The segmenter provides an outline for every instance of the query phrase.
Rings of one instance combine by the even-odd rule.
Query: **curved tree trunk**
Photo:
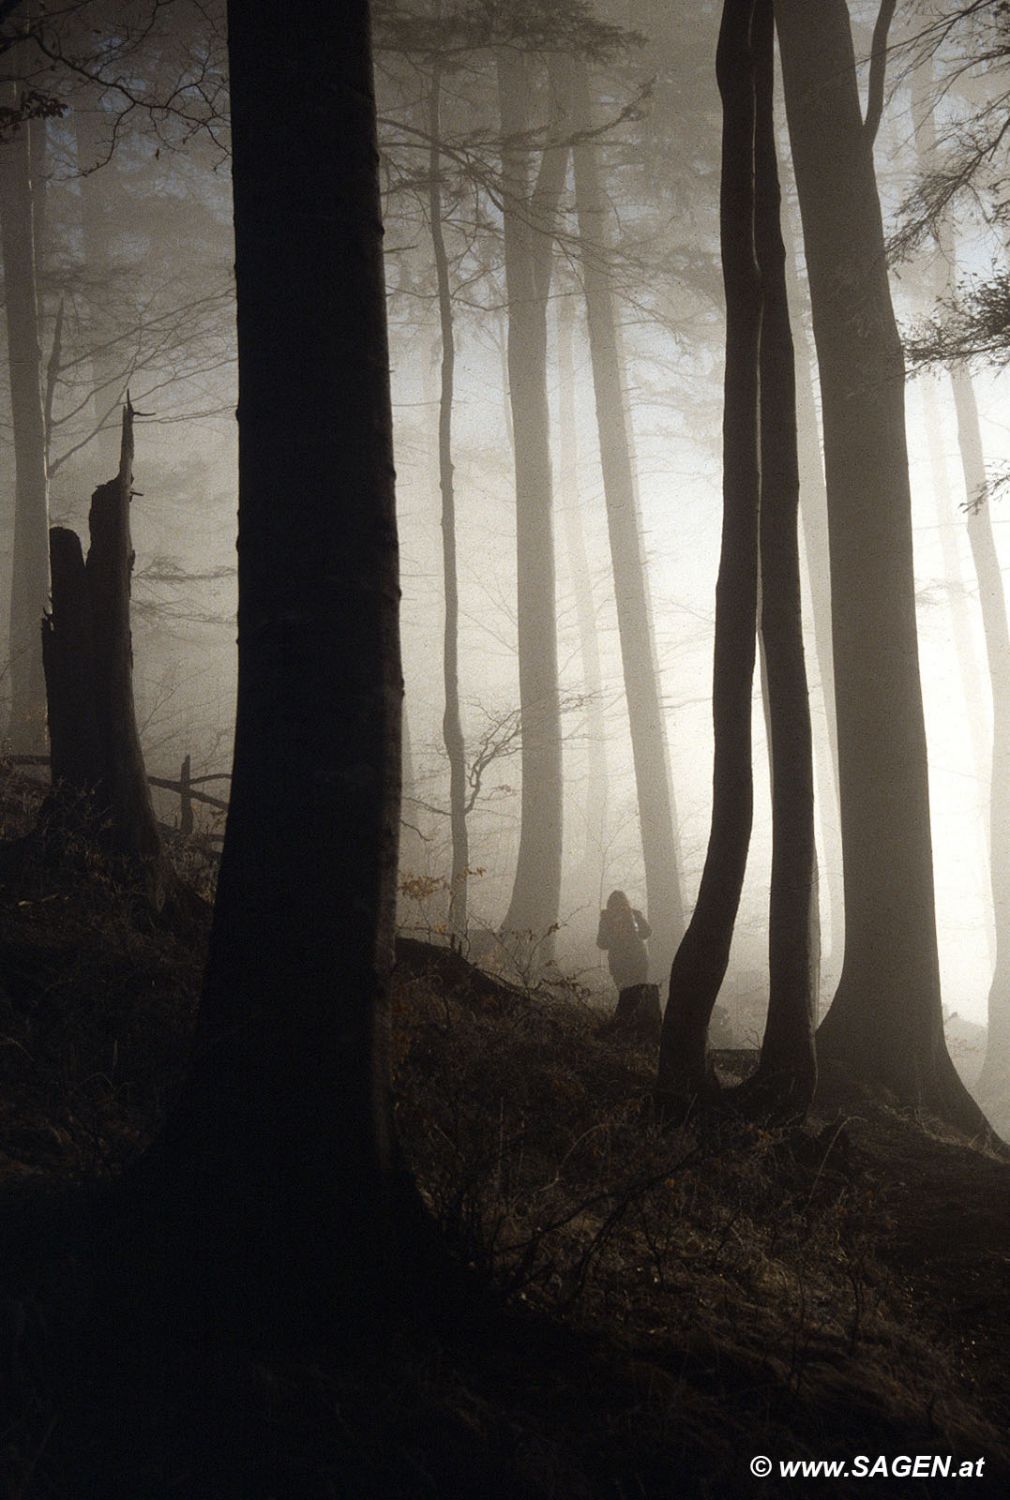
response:
[[[436,62],[432,73],[429,124],[429,211],[438,300],[441,341],[441,365],[438,432],[438,446],[444,585],[443,667],[444,696],[443,735],[449,765],[450,791],[451,866],[448,921],[451,934],[458,939],[465,938],[467,927],[469,849],[466,812],[467,780],[464,741],[460,717],[458,670],[459,599],[457,569],[454,476],[452,453],[452,423],[454,392],[455,344],[449,272],[444,236],[441,177],[440,126],[441,69]]]
[[[755,203],[755,245],[761,279],[762,309],[760,356],[760,629],[767,680],[773,841],[769,919],[769,1008],[753,1095],[780,1112],[803,1116],[812,1099],[817,1078],[814,1042],[815,1003],[819,954],[814,825],[813,751],[804,650],[798,537],[799,477],[795,360],[789,313],[774,123],[774,32],[772,0],[757,0],[753,29],[756,76]]]
[[[15,752],[40,755],[46,751],[46,698],[39,629],[49,598],[48,482],[46,462],[46,431],[36,275],[29,128],[23,122],[0,147],[0,238],[2,246],[16,480],[10,613],[10,740]],[[6,106],[16,107],[17,85],[12,83],[4,89]]]
[[[528,134],[531,128],[529,61],[522,53],[502,50],[497,62],[502,139],[502,173],[506,291],[509,311],[508,340],[509,393],[514,437],[517,535],[517,615],[520,707],[522,720],[520,841],[513,890],[501,931],[542,960],[552,957],[560,906],[563,789],[557,647],[551,465],[547,387],[547,303],[552,271],[554,221],[566,171],[567,146],[545,147],[535,187],[531,192]],[[563,115],[563,63],[554,57],[549,68],[557,115]]]
[[[574,124],[583,137],[573,148],[575,188],[600,449],[622,663],[634,765],[653,960],[664,973],[684,932],[685,915],[680,883],[674,802],[670,783],[666,739],[634,484],[631,445],[625,413],[613,296],[605,267],[606,215],[596,144],[588,135],[593,123],[586,63],[575,63]]]
[[[891,304],[871,144],[863,128],[846,0],[776,0],[788,122],[801,209],[822,391],[831,556],[832,603],[846,918],[845,960],[838,991],[817,1039],[820,1057],[915,1104],[926,1104],[971,1129],[984,1129],[983,1119],[958,1080],[944,1042],[936,935],[925,734],[918,666],[902,352]]]
[[[724,0],[716,71],[723,104],[722,166],[720,212],[723,275],[726,299],[726,357],[723,428],[723,531],[716,599],[713,695],[715,750],[711,831],[696,906],[672,966],[661,1040],[657,1097],[662,1110],[678,1114],[716,1086],[707,1061],[707,1026],[725,973],[745,872],[753,812],[751,713],[758,599],[758,530],[759,496],[758,371],[761,325],[761,289],[754,244],[755,81],[749,36],[755,0]]]

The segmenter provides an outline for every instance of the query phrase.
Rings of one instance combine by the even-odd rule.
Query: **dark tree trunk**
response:
[[[221,1296],[263,1315],[379,1331],[390,1308],[407,1294],[390,1247],[397,1170],[388,1087],[387,999],[394,938],[401,732],[397,540],[374,97],[366,0],[329,8],[297,0],[285,10],[286,46],[277,50],[275,7],[235,0],[229,7],[240,397],[239,694],[232,792],[192,1079],[170,1131],[169,1149],[182,1170],[188,1249]]]
[[[37,755],[46,751],[45,686],[40,643],[40,625],[49,597],[48,490],[42,364],[36,277],[29,130],[23,123],[0,148],[0,237],[2,245],[16,479],[10,617],[10,737],[14,751]],[[10,85],[4,103],[15,103],[16,85]]]
[[[43,621],[43,657],[47,690],[51,784],[79,803],[83,815],[102,777],[102,759],[96,712],[91,599],[80,537],[71,530],[56,526],[49,532],[52,581],[52,612]]]
[[[723,103],[722,169],[720,211],[723,275],[726,300],[726,358],[723,429],[723,529],[716,597],[713,703],[715,747],[712,824],[696,907],[672,965],[669,996],[661,1038],[657,1095],[662,1109],[678,1114],[716,1087],[707,1058],[707,1027],[725,972],[745,872],[753,812],[751,713],[758,599],[759,438],[758,427],[758,372],[761,325],[761,290],[754,243],[755,80],[749,36],[755,0],[724,0],[716,71]]]
[[[801,208],[822,392],[830,535],[833,626],[845,891],[846,955],[839,988],[819,1035],[818,1052],[823,1061],[884,1087],[903,1100],[935,1108],[968,1128],[984,1128],[984,1121],[957,1079],[943,1036],[935,921],[925,737],[918,667],[902,353],[890,298],[871,144],[863,128],[848,13],[844,0],[776,0],[787,114]]]
[[[583,137],[573,148],[574,177],[600,449],[623,671],[635,774],[648,915],[653,930],[652,958],[664,974],[684,933],[685,917],[680,881],[674,801],[670,783],[666,739],[634,484],[631,443],[626,419],[613,297],[604,261],[606,241],[606,206],[600,178],[597,145],[588,135],[593,123],[586,64],[575,63],[574,124]]]
[[[50,537],[53,569],[53,612],[42,629],[52,746],[52,781],[75,822],[86,798],[92,832],[117,862],[141,881],[155,910],[161,910],[173,886],[153,810],[135,714],[130,606],[130,581],[134,557],[130,535],[133,445],[132,409],[128,404],[123,415],[119,475],[93,492],[90,513],[90,547],[84,564],[77,534],[55,527]]]
[[[796,404],[800,489],[800,519],[806,562],[815,649],[825,726],[814,735],[816,798],[822,841],[822,889],[826,889],[830,914],[830,945],[822,966],[836,975],[842,960],[844,933],[844,900],[838,781],[837,724],[831,627],[830,565],[827,504],[820,422],[815,397],[813,352],[807,333],[794,245],[786,234],[786,285],[796,343]]]
[[[443,735],[450,772],[450,821],[452,853],[448,921],[451,934],[458,939],[465,938],[467,927],[469,852],[467,822],[467,780],[465,747],[460,715],[458,657],[459,615],[452,424],[454,394],[455,342],[448,259],[444,240],[440,140],[441,70],[436,62],[432,72],[429,124],[429,212],[438,299],[441,341],[441,369],[438,430],[438,447],[444,586],[443,667],[444,696]]]
[[[535,944],[538,959],[551,958],[560,907],[562,828],[562,762],[557,647],[551,465],[547,387],[547,303],[552,271],[554,221],[566,171],[567,147],[547,146],[531,193],[528,133],[532,126],[528,59],[520,53],[502,50],[498,57],[498,86],[501,118],[506,290],[509,311],[508,342],[509,391],[514,437],[517,537],[517,615],[520,707],[522,716],[520,841],[513,890],[501,931],[523,945]],[[552,59],[550,77],[555,98],[562,90],[563,64]],[[560,102],[555,107],[555,125],[565,112]]]
[[[123,415],[119,473],[115,479],[98,488],[92,496],[89,518],[90,543],[85,567],[92,610],[95,700],[103,764],[100,798],[101,812],[108,820],[108,841],[113,852],[136,866],[149,869],[152,894],[158,907],[163,902],[165,873],[136,720],[133,687],[133,661],[130,613],[131,576],[134,559],[130,530],[134,448],[132,410],[128,400]]]
[[[757,0],[753,31],[756,77],[755,240],[762,295],[760,359],[760,628],[767,681],[773,838],[769,925],[769,1008],[754,1092],[776,1111],[804,1115],[813,1097],[816,1080],[814,1037],[817,966],[819,957],[812,740],[804,651],[798,537],[799,479],[795,361],[789,313],[774,123],[774,30],[772,0]]]

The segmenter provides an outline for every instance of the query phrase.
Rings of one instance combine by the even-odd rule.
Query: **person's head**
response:
[[[631,908],[629,900],[626,894],[620,890],[615,890],[610,893],[607,902],[607,910],[613,913],[624,912],[630,912]]]

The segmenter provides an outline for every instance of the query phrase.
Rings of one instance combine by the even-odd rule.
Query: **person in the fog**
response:
[[[609,971],[619,992],[629,987],[648,983],[648,955],[645,943],[652,930],[642,913],[632,907],[626,894],[619,890],[613,890],[609,897],[605,908],[601,913],[596,945],[607,952]]]

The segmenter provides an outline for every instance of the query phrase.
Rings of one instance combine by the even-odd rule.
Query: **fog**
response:
[[[51,521],[84,529],[90,491],[111,472],[119,404],[127,384],[139,414],[134,505],[134,647],[138,709],[149,772],[172,778],[188,752],[196,775],[228,771],[235,686],[235,357],[231,287],[230,186],[226,136],[156,112],[126,110],[117,89],[79,80],[65,86],[66,109],[46,121],[36,191],[46,217],[38,264],[43,365],[51,358],[58,308],[64,307],[49,470]],[[721,522],[721,411],[724,332],[718,266],[719,105],[712,67],[718,18],[714,6],[620,3],[598,7],[609,22],[643,34],[596,72],[599,154],[609,208],[603,254],[614,291],[645,563],[686,906],[692,906],[709,836],[712,769],[711,688],[715,589]],[[601,469],[571,165],[560,200],[546,325],[564,783],[564,839],[557,964],[602,994],[609,985],[594,939],[601,904],[615,886],[646,907],[642,851]],[[450,853],[448,770],[442,738],[444,602],[438,448],[440,334],[426,203],[427,148],[418,139],[432,70],[429,45],[398,50],[379,21],[378,75],[402,581],[402,647],[411,757],[403,815],[401,924],[413,932],[445,934]],[[475,47],[443,73],[446,224],[456,346],[452,447],[460,601],[458,690],[468,758],[518,711],[515,502],[495,86],[489,56]],[[939,935],[945,1009],[984,1025],[993,959],[993,924],[987,865],[991,705],[978,594],[965,525],[966,496],[949,381],[941,371],[910,377],[907,398],[921,671],[926,707]],[[469,818],[471,931],[495,932],[509,903],[520,834],[520,738],[511,736],[504,754],[490,760]],[[754,684],[756,802],[751,853],[726,990],[743,1040],[759,1028],[767,939],[771,817],[760,683]],[[839,833],[808,573],[805,628],[818,778],[822,1009],[840,972],[845,919],[837,904]],[[888,229],[896,228],[919,169],[901,60],[894,62],[876,156]],[[959,274],[983,278],[1003,267],[1002,228],[985,223],[984,205],[964,203],[955,226]],[[986,463],[995,474],[1010,456],[1003,376],[984,366],[974,373]],[[900,322],[910,332],[934,311],[924,249],[894,268],[891,285]],[[0,567],[10,575],[15,481],[7,358],[3,360],[0,481],[5,509]],[[558,337],[567,322],[572,342],[574,427],[565,431]],[[800,306],[793,306],[800,382],[807,378],[811,346],[800,257]],[[1010,502],[997,494],[991,514],[1002,573],[1010,566]],[[545,82],[535,75],[530,149],[535,168],[542,150]],[[595,625],[601,678],[594,692],[583,640],[587,602]],[[587,805],[600,723],[607,781],[603,798]],[[865,60],[875,8],[853,5],[858,49]],[[785,165],[788,237],[801,243],[793,188]],[[178,35],[199,24],[196,9],[177,8]],[[940,124],[962,105],[948,98],[937,103]],[[170,822],[178,808],[166,794],[158,810]]]

